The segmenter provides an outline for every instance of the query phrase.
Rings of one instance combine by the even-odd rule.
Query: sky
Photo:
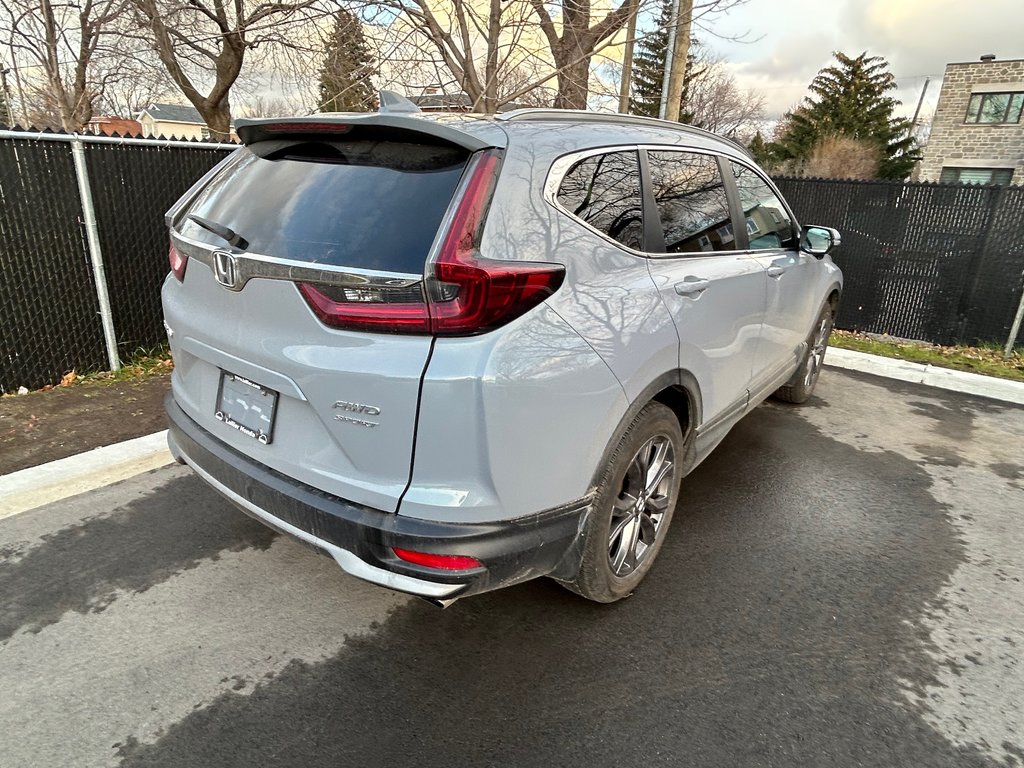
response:
[[[698,29],[695,33],[726,58],[741,87],[756,90],[764,96],[769,118],[776,118],[799,102],[817,71],[828,64],[833,50],[855,55],[864,51],[887,58],[900,87],[896,97],[905,103],[901,113],[911,116],[927,76],[932,76],[921,115],[929,116],[937,99],[945,64],[952,62],[977,61],[982,54],[993,53],[1000,59],[1024,59],[1024,0],[749,0],[717,18],[707,19],[707,25],[719,38]]]

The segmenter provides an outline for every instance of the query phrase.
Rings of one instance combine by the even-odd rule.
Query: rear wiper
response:
[[[249,244],[247,240],[231,229],[222,225],[194,214],[188,214],[187,218],[194,222],[203,228],[223,239],[230,245],[243,250],[247,249]]]

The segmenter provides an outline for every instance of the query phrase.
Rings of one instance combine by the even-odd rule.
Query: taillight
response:
[[[169,261],[171,270],[179,282],[183,281],[188,259],[188,256],[182,254],[176,249],[172,243],[169,247]]]
[[[499,154],[492,150],[481,155],[466,185],[434,265],[433,276],[428,276],[427,289],[429,299],[432,331],[438,334],[479,333],[507,323],[537,305],[557,290],[565,276],[562,265],[492,260],[480,257],[478,250],[488,206],[497,176]]]
[[[402,560],[418,565],[441,570],[451,570],[455,571],[468,570],[482,567],[482,563],[475,558],[467,556],[447,555],[439,555],[397,548],[392,548],[393,552]]]
[[[420,286],[416,286],[417,296],[400,296],[388,295],[396,292],[355,288],[344,288],[301,283],[298,288],[318,317],[327,325],[350,329],[397,333],[430,333],[430,319]]]
[[[564,278],[564,266],[557,264],[522,262],[485,259],[478,254],[487,209],[496,183],[500,154],[497,150],[489,150],[474,158],[469,175],[462,185],[436,258],[427,265],[424,297],[410,296],[406,288],[401,293],[386,289],[340,288],[300,283],[299,289],[316,314],[327,325],[351,329],[398,333],[431,333],[441,335],[465,335],[485,332],[509,322],[537,305],[557,290]]]

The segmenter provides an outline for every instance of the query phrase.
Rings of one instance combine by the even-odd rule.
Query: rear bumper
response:
[[[168,394],[165,405],[169,420],[169,444],[173,455],[193,468],[211,486],[251,516],[273,528],[303,540],[333,557],[347,573],[373,583],[433,600],[446,600],[494,589],[548,574],[572,576],[577,535],[589,505],[589,499],[513,521],[473,524],[428,521],[385,512],[341,499],[285,476],[236,451],[194,422]],[[444,555],[466,555],[478,559],[484,567],[463,571],[442,571],[406,563],[393,554],[392,547]]]

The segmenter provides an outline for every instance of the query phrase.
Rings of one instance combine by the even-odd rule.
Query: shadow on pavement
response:
[[[120,750],[124,766],[236,766],[669,765],[708,766],[995,766],[976,751],[958,750],[928,726],[903,696],[903,689],[930,683],[934,666],[913,626],[924,612],[943,608],[930,602],[964,554],[955,532],[929,492],[930,480],[920,467],[895,453],[867,453],[828,439],[785,407],[766,405],[740,423],[715,454],[684,483],[683,501],[659,561],[636,595],[614,606],[592,606],[545,580],[465,600],[443,612],[415,601],[399,609],[371,636],[351,639],[336,657],[312,665],[298,660],[247,695],[229,692],[182,720],[151,746],[128,738]]]

